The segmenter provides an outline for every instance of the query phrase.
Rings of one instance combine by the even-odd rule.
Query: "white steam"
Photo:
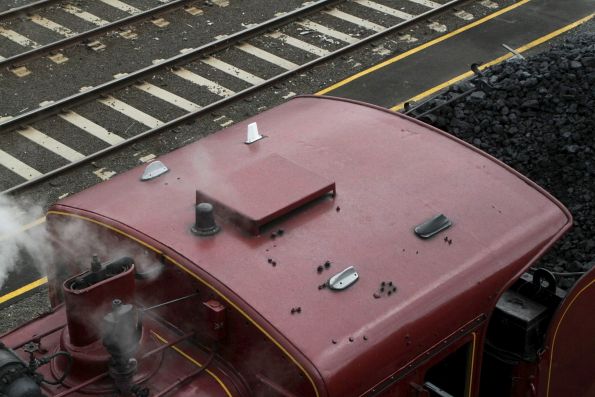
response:
[[[11,273],[36,268],[42,275],[46,275],[50,266],[57,266],[71,276],[89,268],[93,254],[97,254],[102,263],[126,256],[133,258],[138,272],[150,279],[159,275],[162,264],[157,254],[126,238],[113,233],[106,233],[107,229],[95,225],[86,221],[66,216],[63,222],[54,222],[51,228],[47,228],[47,222],[23,230],[23,225],[43,217],[44,213],[42,206],[24,202],[18,202],[9,198],[0,196],[0,289]]]
[[[17,203],[13,200],[0,195],[0,288],[2,287],[10,272],[22,270],[24,261],[33,263],[40,273],[45,274],[45,265],[53,259],[53,250],[49,242],[44,225],[33,227],[25,231],[22,230],[23,224],[41,218],[44,214],[41,206],[26,202]]]

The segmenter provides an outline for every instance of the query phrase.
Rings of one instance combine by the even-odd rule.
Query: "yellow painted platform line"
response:
[[[6,302],[34,289],[43,285],[48,282],[47,276],[42,278],[37,280],[33,282],[15,290],[7,294],[0,297],[0,304]]]
[[[423,50],[457,35],[484,23],[492,19],[515,9],[533,0],[521,0],[519,2],[504,8],[489,15],[464,26],[458,29],[416,47],[365,70],[351,76],[320,91],[315,94],[318,95],[323,95],[363,76],[373,72],[386,66],[408,57]]]
[[[595,14],[591,14],[574,22],[515,49],[519,53],[523,53],[556,37],[592,19]],[[474,72],[469,71],[429,89],[411,98],[392,107],[391,110],[396,111],[403,109],[405,103],[408,102],[419,101],[464,79],[471,77]],[[482,70],[504,61],[514,56],[511,52],[481,65],[478,69]]]

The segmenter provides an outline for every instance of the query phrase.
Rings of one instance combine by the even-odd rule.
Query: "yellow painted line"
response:
[[[423,44],[363,71],[349,77],[316,93],[316,95],[323,95],[363,76],[396,62],[408,57],[423,50],[457,35],[484,23],[492,19],[519,7],[533,0],[521,0],[519,2],[504,8],[476,21],[475,21],[460,28]]]
[[[523,53],[556,37],[592,19],[595,14],[591,14],[561,28],[554,31],[520,47],[515,49],[519,53]],[[411,98],[392,107],[391,110],[396,111],[401,110],[404,106],[405,102],[419,101],[447,87],[473,75],[473,71],[469,71],[429,89]],[[504,61],[514,56],[511,52],[506,54],[486,63],[482,64],[478,69],[482,70]]]
[[[205,370],[210,376],[216,380],[219,385],[223,388],[228,397],[233,397],[233,396],[228,388],[225,384],[217,375],[207,368]],[[179,348],[175,346],[169,346],[183,357],[192,363],[200,368],[204,366]],[[151,331],[152,334],[159,339],[162,343],[168,343],[168,341],[160,335],[155,332],[156,331]]]
[[[477,336],[475,332],[472,332],[472,349],[470,353],[471,357],[469,369],[469,376],[468,374],[469,381],[467,386],[468,388],[467,393],[467,397],[471,397],[472,396],[473,386],[473,376],[475,369],[475,362],[476,346],[476,342]]]
[[[38,287],[47,283],[48,281],[47,276],[37,280],[20,288],[0,297],[0,304],[1,304],[15,298],[16,297],[32,290]]]

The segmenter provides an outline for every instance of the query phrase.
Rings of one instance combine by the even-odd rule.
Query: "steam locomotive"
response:
[[[595,270],[585,273],[570,290],[557,289],[555,277],[537,261],[572,225],[572,215],[556,199],[514,170],[460,140],[416,120],[374,106],[328,97],[301,97],[168,154],[145,167],[137,168],[54,204],[46,216],[57,254],[48,273],[52,311],[0,337],[0,395],[10,397],[117,395],[142,397],[181,396],[228,397],[354,397],[358,396],[441,397],[595,397]]]

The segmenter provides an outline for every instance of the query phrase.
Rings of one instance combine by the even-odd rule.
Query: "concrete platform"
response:
[[[472,63],[485,63],[502,56],[508,52],[501,44],[517,48],[545,36],[595,12],[595,3],[591,0],[567,0],[563,1],[541,0],[524,0],[485,18],[423,45],[423,50],[411,50],[356,75],[321,91],[320,93],[363,101],[390,108],[431,89],[468,71]]]

